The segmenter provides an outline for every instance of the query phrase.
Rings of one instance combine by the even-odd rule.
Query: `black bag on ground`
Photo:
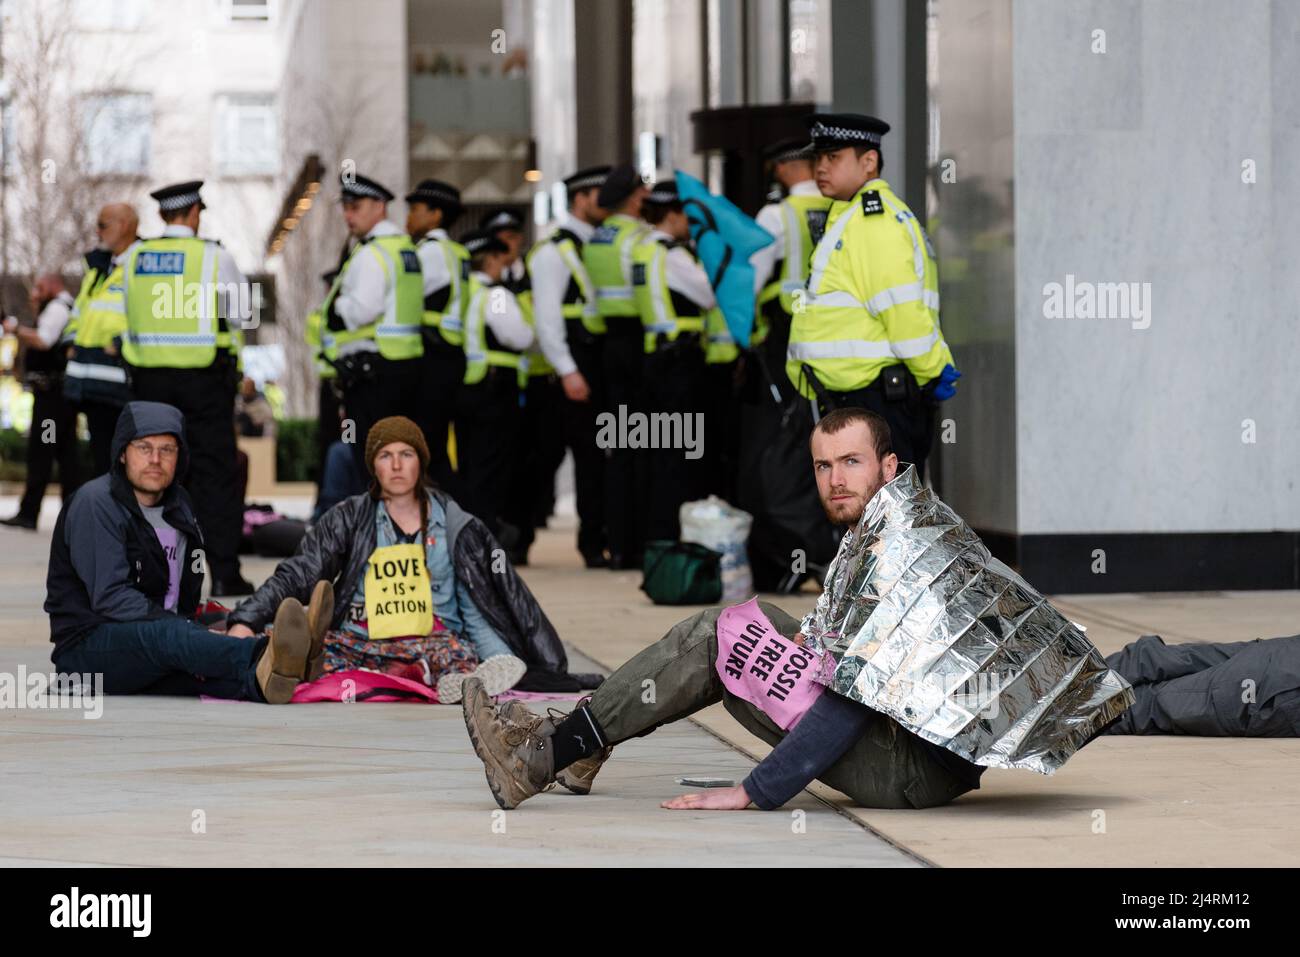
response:
[[[307,524],[299,519],[281,519],[252,529],[251,541],[252,549],[258,555],[266,557],[286,558],[294,555],[307,530]]]
[[[643,580],[640,587],[655,604],[670,605],[714,604],[720,600],[722,592],[721,569],[722,554],[699,544],[662,540],[648,542],[645,547]]]

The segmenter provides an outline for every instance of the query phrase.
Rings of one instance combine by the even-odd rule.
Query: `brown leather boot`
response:
[[[305,674],[311,646],[311,640],[306,613],[298,599],[287,598],[279,606],[268,642],[256,667],[256,675],[259,686],[267,702],[273,704],[289,703],[295,689]]]
[[[585,795],[590,793],[594,779],[603,764],[612,753],[613,747],[608,747],[593,755],[575,762],[557,773],[556,781],[574,794]],[[505,719],[517,725],[527,726],[540,718],[520,701],[514,700],[501,707],[502,714]]]
[[[314,587],[306,613],[311,641],[306,677],[306,681],[316,681],[323,674],[323,640],[334,615],[334,594],[331,582],[322,580]]]
[[[555,780],[549,734],[553,727],[552,719],[535,716],[526,724],[518,724],[508,719],[487,693],[481,680],[471,677],[464,682],[462,706],[467,729],[474,749],[484,765],[488,784],[497,803],[502,809],[513,809],[532,796],[553,786]]]

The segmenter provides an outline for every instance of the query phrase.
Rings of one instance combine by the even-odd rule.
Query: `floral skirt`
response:
[[[448,672],[471,672],[478,664],[478,659],[470,647],[450,631],[436,631],[429,636],[379,640],[364,639],[342,630],[327,632],[324,638],[322,657],[324,673],[348,670],[364,670],[398,676],[434,687],[439,677]]]

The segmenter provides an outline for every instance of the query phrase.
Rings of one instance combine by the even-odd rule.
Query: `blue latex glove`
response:
[[[956,392],[955,382],[963,375],[949,363],[943,369],[933,386],[932,395],[936,401],[944,401],[954,396]]]

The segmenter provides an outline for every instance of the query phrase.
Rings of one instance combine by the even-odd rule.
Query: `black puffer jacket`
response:
[[[439,490],[432,493],[445,511],[448,546],[458,582],[471,592],[473,601],[492,628],[528,666],[529,670],[518,686],[521,690],[568,691],[595,688],[602,679],[597,675],[569,675],[566,653],[555,629],[484,524]],[[305,536],[294,556],[280,563],[271,577],[228,616],[228,625],[242,624],[258,632],[272,621],[280,603],[290,596],[306,603],[317,581],[330,580],[338,597],[331,629],[340,627],[347,610],[347,601],[358,589],[375,546],[375,500],[365,493],[348,498],[328,510]]]

